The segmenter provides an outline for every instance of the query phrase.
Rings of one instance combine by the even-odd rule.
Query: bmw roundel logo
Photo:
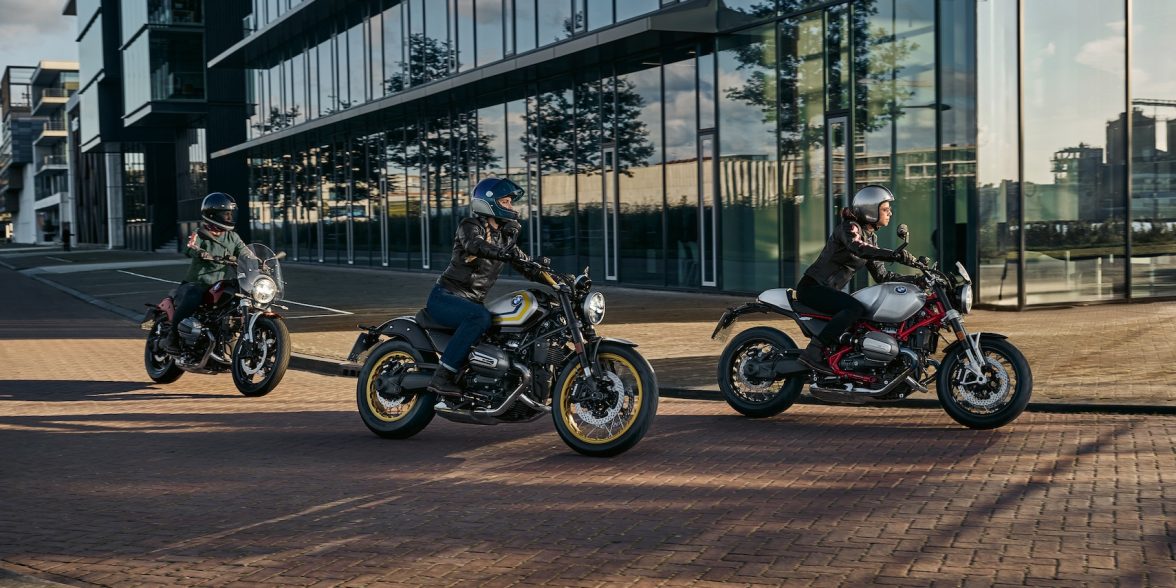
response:
[[[523,295],[516,295],[512,298],[511,303],[516,309],[522,306],[523,302]]]
[[[903,294],[907,293],[908,289],[904,286],[899,286],[895,288],[895,292],[899,294]]]

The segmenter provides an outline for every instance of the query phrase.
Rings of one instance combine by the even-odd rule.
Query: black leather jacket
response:
[[[451,260],[437,283],[454,293],[474,302],[481,304],[498,278],[504,263],[509,261],[515,269],[531,280],[538,280],[540,275],[521,263],[530,259],[515,244],[519,223],[510,221],[494,230],[486,219],[479,217],[470,217],[462,220],[455,235]]]
[[[890,271],[885,267],[884,262],[895,260],[896,256],[893,250],[878,247],[876,233],[865,228],[854,219],[843,217],[842,221],[837,225],[816,261],[806,269],[804,275],[811,277],[822,285],[839,290],[845,287],[859,269],[866,265],[875,282],[914,282],[917,277],[898,274]]]

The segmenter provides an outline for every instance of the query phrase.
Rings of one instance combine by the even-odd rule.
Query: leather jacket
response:
[[[864,228],[855,218],[843,216],[842,220],[835,228],[816,261],[806,269],[804,275],[812,278],[822,285],[839,290],[846,286],[858,270],[866,266],[876,283],[891,282],[914,282],[916,277],[890,272],[883,263],[896,260],[896,254],[894,250],[878,247],[875,230]]]
[[[492,228],[486,218],[478,217],[469,217],[462,220],[455,235],[451,262],[436,283],[455,294],[479,304],[483,303],[488,292],[496,282],[504,264],[508,262],[528,279],[536,281],[540,275],[521,263],[530,259],[515,243],[520,225],[515,221],[506,221],[496,229]]]

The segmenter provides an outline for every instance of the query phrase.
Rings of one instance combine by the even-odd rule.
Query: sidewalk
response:
[[[1176,338],[1168,333],[1176,318],[1176,302],[1092,306],[1022,312],[975,311],[965,319],[968,330],[1003,333],[1026,354],[1034,372],[1034,405],[1100,406],[1108,410],[1125,407],[1176,410],[1176,373],[1171,358],[1176,356]],[[292,368],[349,375],[356,369],[343,363],[358,333],[355,324],[377,324],[392,317],[415,313],[425,299],[437,274],[291,262],[284,264],[288,300],[292,300],[289,324],[295,355]],[[716,321],[726,307],[743,302],[751,297],[645,290],[597,284],[608,299],[608,310],[600,334],[634,340],[653,365],[666,395],[720,399],[715,380],[715,365],[725,343],[709,339]],[[113,250],[75,250],[66,254],[59,249],[12,252],[0,248],[0,263],[134,320],[142,316],[142,303],[157,300],[184,274],[186,260],[179,255]],[[773,320],[766,315],[749,315],[734,330],[762,324],[781,328],[800,343],[803,338],[790,320]],[[507,278],[496,284],[492,297],[527,286],[525,282]],[[934,391],[914,396],[903,403],[934,402]]]

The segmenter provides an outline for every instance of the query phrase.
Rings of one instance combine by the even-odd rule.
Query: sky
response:
[[[41,60],[78,61],[76,38],[76,17],[61,15],[66,0],[0,0],[0,68],[0,72],[10,65],[25,65],[34,66]]]

